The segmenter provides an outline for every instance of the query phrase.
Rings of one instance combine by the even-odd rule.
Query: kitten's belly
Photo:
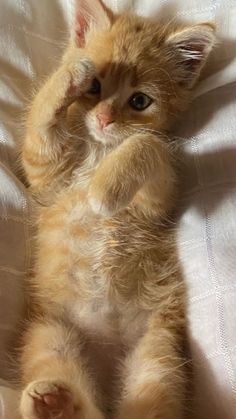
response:
[[[83,233],[74,240],[74,247],[79,256],[72,269],[73,273],[73,278],[76,282],[81,298],[73,303],[69,301],[67,307],[67,312],[72,323],[78,326],[84,335],[86,343],[84,347],[85,354],[89,359],[89,363],[99,381],[99,385],[103,388],[104,393],[111,395],[111,383],[115,382],[115,378],[117,374],[117,369],[120,365],[122,357],[135,347],[138,341],[144,333],[148,316],[148,312],[143,310],[134,305],[131,297],[126,303],[119,302],[119,296],[116,300],[114,293],[114,284],[109,274],[109,266],[113,262],[112,254],[109,254],[111,258],[107,259],[107,246],[114,244],[111,232],[104,225],[104,220],[98,218],[92,214],[85,211],[78,222],[79,232],[83,230]],[[114,221],[111,218],[110,222],[111,226]],[[108,269],[104,271],[105,263]]]
[[[91,336],[97,336],[111,343],[121,344],[126,346],[131,347],[143,333],[147,312],[137,307],[130,296],[126,301],[121,303],[119,296],[114,291],[116,286],[115,284],[119,279],[119,273],[121,266],[117,266],[117,278],[115,282],[110,270],[115,263],[111,249],[115,242],[113,226],[117,223],[112,218],[108,221],[94,215],[90,208],[84,208],[84,212],[80,207],[75,207],[69,216],[70,227],[73,223],[77,234],[70,237],[72,245],[72,253],[77,255],[72,263],[70,273],[68,277],[68,287],[72,278],[75,288],[77,287],[81,298],[73,304],[70,300],[68,307],[68,311],[72,322],[78,324]],[[131,282],[133,280],[128,277],[127,280]],[[123,264],[127,263],[124,257]],[[124,248],[124,256],[126,252]]]
[[[38,264],[42,269],[38,276],[52,275],[52,283],[48,278],[45,287],[53,287],[52,297],[62,306],[64,312],[68,313],[70,320],[85,330],[92,336],[98,335],[113,342],[122,342],[129,346],[142,334],[143,324],[146,315],[133,305],[131,297],[124,303],[119,301],[119,295],[114,291],[115,285],[110,273],[110,267],[114,267],[116,263],[113,258],[113,250],[109,254],[108,249],[113,249],[115,243],[114,232],[119,230],[114,219],[106,220],[95,215],[87,204],[87,199],[82,190],[78,200],[79,191],[70,190],[65,194],[50,208],[46,208],[41,219],[40,230],[41,243],[38,244],[44,249]],[[119,283],[119,272],[121,266],[117,266],[118,278]],[[56,286],[54,278],[58,278]],[[123,264],[127,263],[124,259]]]

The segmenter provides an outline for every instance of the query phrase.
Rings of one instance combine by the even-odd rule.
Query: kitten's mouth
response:
[[[103,129],[99,128],[94,122],[89,119],[87,119],[86,123],[89,133],[95,140],[96,141],[104,144],[105,145],[109,144],[109,145],[113,144],[116,145],[120,143],[121,139],[119,134],[115,132],[115,124],[113,123]]]
[[[94,130],[90,130],[90,134],[93,136],[95,140],[101,142],[105,144],[115,142],[117,141],[117,137],[114,134],[105,132],[104,131]]]

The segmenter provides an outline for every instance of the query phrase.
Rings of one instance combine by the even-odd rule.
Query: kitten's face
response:
[[[143,132],[156,132],[168,128],[174,115],[184,108],[190,90],[200,71],[206,58],[204,54],[213,44],[212,27],[205,25],[187,28],[177,30],[169,25],[165,26],[158,25],[150,20],[127,14],[111,18],[107,16],[107,11],[103,10],[100,3],[95,0],[100,8],[98,15],[100,22],[95,29],[88,31],[84,40],[83,51],[84,56],[90,58],[96,66],[97,72],[90,89],[80,100],[79,106],[83,114],[84,122],[91,136],[97,141],[102,143],[116,146],[132,134]],[[90,0],[82,0],[88,9]],[[95,13],[96,9],[90,9]]]
[[[171,103],[172,98],[171,91],[172,87],[169,82],[169,70],[163,61],[161,51],[159,51],[150,44],[150,34],[153,30],[154,25],[148,24],[142,19],[131,19],[127,16],[119,19],[109,31],[90,36],[84,52],[97,65],[97,73],[90,90],[82,99],[81,104],[86,112],[84,121],[91,135],[98,141],[116,145],[129,136],[138,132],[145,132],[149,130],[159,130],[165,127],[169,112],[173,106],[168,107],[167,100]]]
[[[135,70],[129,70],[125,65],[113,64],[108,65],[104,64],[104,71],[98,73],[92,84],[91,90],[85,96],[83,100],[83,104],[86,109],[85,122],[90,134],[98,141],[105,143],[119,143],[124,139],[134,133],[149,129],[155,129],[157,125],[157,116],[160,111],[160,99],[157,86],[151,85],[146,81],[136,80]]]

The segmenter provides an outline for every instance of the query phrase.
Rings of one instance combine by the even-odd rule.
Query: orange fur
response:
[[[174,234],[167,220],[174,203],[177,186],[173,155],[167,134],[173,120],[188,105],[192,89],[214,43],[213,27],[208,23],[189,27],[158,24],[152,20],[128,14],[114,16],[97,0],[79,0],[76,21],[76,36],[72,38],[59,67],[41,89],[33,101],[27,120],[27,129],[22,155],[23,163],[33,194],[40,203],[37,225],[38,230],[36,247],[35,276],[31,281],[37,311],[24,337],[24,347],[22,353],[22,379],[24,386],[21,402],[21,411],[23,419],[101,419],[107,417],[121,419],[183,419],[187,380],[185,371],[183,349],[185,337],[185,288],[182,282],[176,254]],[[136,111],[130,107],[129,98],[137,91],[152,97],[152,103],[145,111]],[[101,82],[102,89],[99,95],[88,94],[94,76]],[[99,128],[97,115],[102,115],[105,121],[112,116],[105,113],[112,112],[113,122],[104,128]]]

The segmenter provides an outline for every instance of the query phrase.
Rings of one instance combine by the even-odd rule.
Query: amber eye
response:
[[[101,85],[100,81],[96,78],[94,78],[91,85],[90,90],[89,88],[88,93],[92,94],[97,95],[101,93]]]
[[[135,93],[134,93],[129,100],[129,104],[133,109],[138,111],[142,111],[149,107],[153,101],[149,96],[143,93],[139,92]]]

